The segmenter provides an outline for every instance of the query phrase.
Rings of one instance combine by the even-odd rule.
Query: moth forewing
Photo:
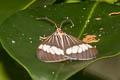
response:
[[[39,60],[46,62],[58,62],[67,60],[65,56],[64,55],[64,50],[61,48],[59,40],[61,40],[57,38],[56,33],[53,34],[47,38],[45,38],[47,39],[43,41],[38,47],[37,52],[37,56]]]

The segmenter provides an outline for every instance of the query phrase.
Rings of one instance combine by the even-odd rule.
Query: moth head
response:
[[[61,29],[62,28],[57,28],[56,31],[56,35],[62,36],[64,33]]]

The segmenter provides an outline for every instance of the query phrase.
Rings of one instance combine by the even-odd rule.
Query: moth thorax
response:
[[[56,33],[56,34],[60,36],[64,35],[64,32],[60,29],[62,28],[57,28]]]

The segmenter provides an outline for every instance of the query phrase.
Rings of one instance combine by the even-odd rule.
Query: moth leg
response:
[[[44,35],[42,36],[40,36],[39,39],[40,40],[44,41],[47,37]]]
[[[100,41],[98,40],[96,40],[96,35],[87,35],[86,37],[85,35],[85,39],[84,37],[82,41],[86,43],[95,43]]]

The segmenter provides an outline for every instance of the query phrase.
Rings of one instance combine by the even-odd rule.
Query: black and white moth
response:
[[[71,20],[72,19],[67,19],[63,20],[59,26],[58,28],[56,24],[56,23],[48,18],[46,17],[44,18],[39,18],[39,20],[46,20],[54,24],[57,29],[56,30],[53,34],[49,36],[38,46],[37,51],[37,57],[40,61],[47,62],[59,62],[69,60],[89,60],[95,58],[96,58],[96,57],[98,54],[98,52],[95,47],[93,47],[90,45],[86,43],[81,40],[77,39],[77,38],[67,34],[61,30],[62,25],[67,22],[71,22],[72,24],[73,25],[74,25]]]

